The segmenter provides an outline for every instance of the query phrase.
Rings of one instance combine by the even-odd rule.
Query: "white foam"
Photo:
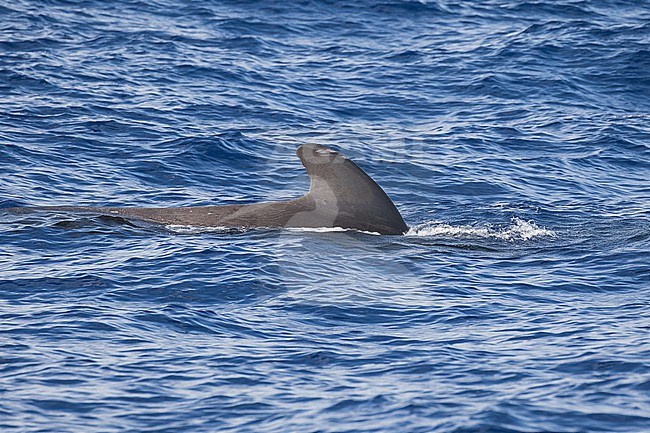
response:
[[[165,228],[173,232],[181,234],[190,234],[209,233],[214,232],[219,233],[223,233],[232,231],[232,228],[222,227],[210,227],[198,226],[176,225],[166,225]]]
[[[444,236],[461,237],[488,238],[512,241],[517,240],[528,240],[540,237],[556,237],[556,232],[536,225],[532,220],[528,221],[513,217],[509,226],[500,228],[496,228],[489,226],[484,227],[462,226],[455,226],[439,222],[430,222],[413,227],[407,232],[406,236],[419,236],[423,237],[434,236]]]
[[[308,227],[292,227],[284,229],[286,230],[294,232],[314,232],[318,233],[333,232],[343,232],[348,230],[340,227],[318,227],[314,228]]]
[[[233,228],[225,227],[209,227],[197,226],[175,225],[166,225],[165,228],[173,232],[181,234],[194,234],[215,232],[218,233],[229,233],[233,231]],[[373,235],[381,235],[375,232],[363,231],[338,227],[294,227],[292,228],[282,228],[285,230],[293,232],[300,232],[323,233],[338,232],[357,231],[361,233]],[[244,227],[239,230],[246,230]],[[234,230],[238,231],[236,227]]]
[[[314,232],[318,233],[337,232],[356,231],[360,233],[368,234],[373,235],[380,235],[380,233],[360,230],[352,229],[348,229],[340,227],[319,227],[315,228],[307,227],[295,227],[291,228],[286,228],[286,230],[294,232]]]
[[[410,228],[406,236],[428,237],[439,236],[496,239],[511,241],[518,240],[528,240],[540,237],[556,237],[556,232],[537,225],[531,220],[527,221],[514,217],[507,227],[495,227],[489,226],[479,227],[464,225],[456,226],[441,222],[429,222]],[[167,229],[176,233],[183,234],[218,233],[231,233],[234,228],[222,227],[203,227],[179,225],[166,225]],[[352,231],[341,227],[319,227],[317,228],[285,228],[285,230],[292,232],[330,233]],[[365,234],[380,235],[375,232],[352,230]]]

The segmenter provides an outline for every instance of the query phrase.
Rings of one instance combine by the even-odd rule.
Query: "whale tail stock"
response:
[[[299,198],[291,201],[215,206],[155,208],[121,207],[50,206],[11,208],[6,209],[16,213],[44,211],[82,212],[133,218],[156,223],[216,227],[240,227],[244,228],[261,227],[338,227],[387,234],[403,234],[409,230],[400,213],[385,192],[356,164],[341,154],[324,146],[315,144],[304,144],[297,149],[297,154],[311,179],[310,192]]]

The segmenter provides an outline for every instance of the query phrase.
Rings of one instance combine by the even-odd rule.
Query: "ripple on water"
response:
[[[381,2],[169,2],[15,2],[0,5],[0,207],[37,205],[174,206],[243,203],[292,199],[308,191],[309,179],[294,152],[304,142],[330,145],[350,157],[387,191],[412,229],[404,236],[383,236],[342,229],[247,230],[150,225],[123,219],[61,212],[24,214],[0,212],[0,401],[1,431],[365,431],[581,431],[640,432],[650,425],[648,316],[650,224],[649,203],[648,10],[639,2]]]

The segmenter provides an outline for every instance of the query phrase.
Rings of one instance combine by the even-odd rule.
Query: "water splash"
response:
[[[459,226],[455,226],[439,222],[428,222],[411,228],[406,236],[419,236],[423,237],[434,236],[444,236],[461,237],[484,238],[505,240],[509,241],[522,240],[526,241],[534,238],[543,237],[553,237],[557,236],[556,232],[544,227],[540,227],[532,220],[527,221],[513,216],[510,225],[503,227],[494,227],[490,226],[478,227],[465,225]]]

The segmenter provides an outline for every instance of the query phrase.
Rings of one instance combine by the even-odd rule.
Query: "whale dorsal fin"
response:
[[[339,153],[322,145],[312,144],[304,144],[297,149],[297,154],[310,177],[311,183],[310,192],[303,198],[314,201],[317,211],[334,219],[334,225],[339,227],[356,229],[384,234],[404,234],[408,228],[396,207],[381,187],[353,162]]]

